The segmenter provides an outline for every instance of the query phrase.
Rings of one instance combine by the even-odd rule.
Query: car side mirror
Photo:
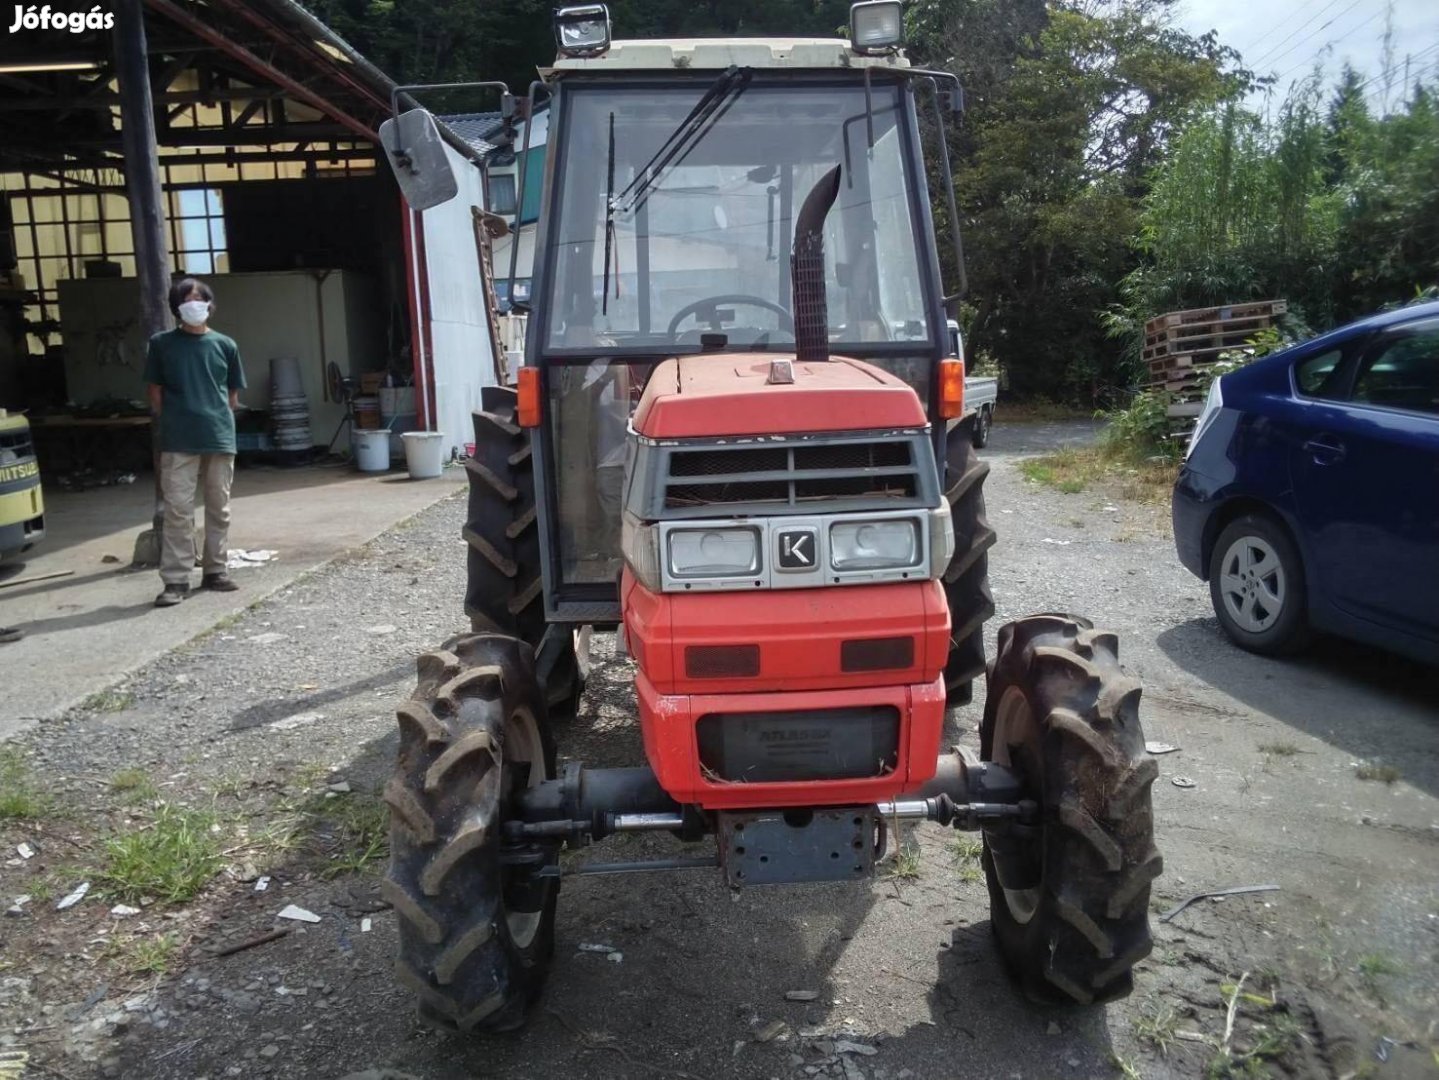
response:
[[[412,109],[381,123],[379,130],[380,141],[405,199],[413,209],[422,211],[454,198],[458,192],[457,182],[434,117],[427,109]]]

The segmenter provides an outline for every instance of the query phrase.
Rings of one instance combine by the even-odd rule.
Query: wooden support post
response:
[[[170,264],[166,238],[142,0],[116,0],[113,40],[121,117],[125,176],[140,295],[140,324],[146,337],[170,328],[171,316],[168,307]],[[152,526],[157,560],[163,520],[163,501],[160,481],[158,427],[152,424],[155,474],[155,502]]]

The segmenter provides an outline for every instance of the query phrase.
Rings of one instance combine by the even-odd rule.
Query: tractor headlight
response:
[[[915,566],[919,563],[922,552],[918,520],[912,518],[838,522],[831,526],[829,536],[831,568],[838,571],[887,570]]]
[[[610,23],[608,9],[603,3],[581,6],[562,8],[556,11],[554,17],[554,27],[559,50],[565,56],[592,56],[605,52],[610,46]]]
[[[671,530],[668,535],[669,574],[678,578],[699,578],[751,576],[759,572],[759,530],[751,527],[718,527]]]
[[[653,525],[646,525],[633,518],[628,512],[622,517],[622,535],[621,544],[623,556],[633,575],[650,592],[660,592],[662,585],[659,558],[659,529]]]
[[[864,0],[851,6],[851,41],[854,51],[862,53],[882,53],[896,49],[902,43],[902,26],[901,3],[897,0]]]

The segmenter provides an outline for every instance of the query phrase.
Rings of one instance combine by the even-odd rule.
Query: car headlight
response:
[[[832,525],[829,534],[831,567],[837,571],[851,571],[897,569],[918,565],[921,553],[919,522],[913,518],[839,522]]]
[[[643,524],[626,512],[622,519],[622,534],[621,547],[626,562],[636,579],[650,592],[659,592],[662,587],[659,558],[659,531],[657,527]]]
[[[669,571],[673,577],[694,578],[749,576],[759,572],[759,536],[757,528],[745,527],[674,529],[668,533],[668,550]]]

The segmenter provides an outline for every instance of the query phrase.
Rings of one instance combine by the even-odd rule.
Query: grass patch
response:
[[[895,852],[888,861],[885,876],[897,880],[912,881],[920,879],[922,857],[918,844],[909,839],[898,845]]]
[[[1070,405],[1046,400],[1035,400],[1012,402],[1006,400],[999,406],[1000,412],[996,414],[1001,417],[1003,423],[1030,424],[1084,420],[1093,420],[1093,412]]]
[[[104,844],[105,864],[97,876],[101,885],[120,899],[134,902],[147,897],[175,904],[195,897],[223,865],[218,837],[213,829],[217,821],[213,813],[162,805],[151,823],[139,830],[109,839]]]
[[[1173,1007],[1161,1004],[1151,1004],[1134,1022],[1134,1032],[1138,1039],[1154,1047],[1162,1057],[1166,1057],[1169,1046],[1175,1041],[1179,1023],[1179,1014]]]
[[[1300,749],[1296,744],[1288,742],[1273,742],[1258,745],[1258,749],[1261,754],[1273,757],[1290,757],[1300,753]]]
[[[35,785],[25,761],[18,751],[12,748],[0,748],[0,820],[32,820],[43,816],[48,808],[48,801]]]
[[[983,880],[983,871],[981,857],[983,850],[983,841],[978,836],[960,835],[954,838],[951,845],[951,854],[958,868],[961,881],[972,884]]]
[[[157,797],[158,791],[148,774],[140,768],[133,767],[117,771],[111,778],[109,786],[112,792],[119,794],[128,802],[148,802]]]
[[[1358,779],[1365,781],[1376,781],[1391,785],[1401,778],[1400,770],[1392,766],[1374,763],[1362,763],[1356,766],[1355,774]]]
[[[111,940],[102,956],[129,975],[165,975],[170,969],[178,951],[179,939],[175,932],[156,935],[140,935],[118,936]]]
[[[1168,501],[1177,470],[1175,464],[1163,459],[1138,459],[1111,447],[1102,445],[1092,447],[1064,448],[1051,454],[1019,461],[1020,472],[1030,481],[1069,494],[1077,494],[1099,485],[1114,489],[1119,496],[1138,502],[1156,503]]]
[[[389,817],[387,805],[373,792],[352,791],[344,794],[321,792],[284,804],[282,812],[259,842],[273,856],[296,853],[305,853],[323,860],[321,875],[330,878],[364,870],[387,857]]]
[[[387,805],[374,794],[353,792],[326,799],[312,800],[311,818],[314,823],[313,836],[327,857],[327,865],[321,874],[327,878],[363,870],[387,856],[389,818]]]
[[[114,713],[127,710],[135,704],[135,694],[127,688],[106,688],[87,697],[82,704],[82,709],[104,713]]]

